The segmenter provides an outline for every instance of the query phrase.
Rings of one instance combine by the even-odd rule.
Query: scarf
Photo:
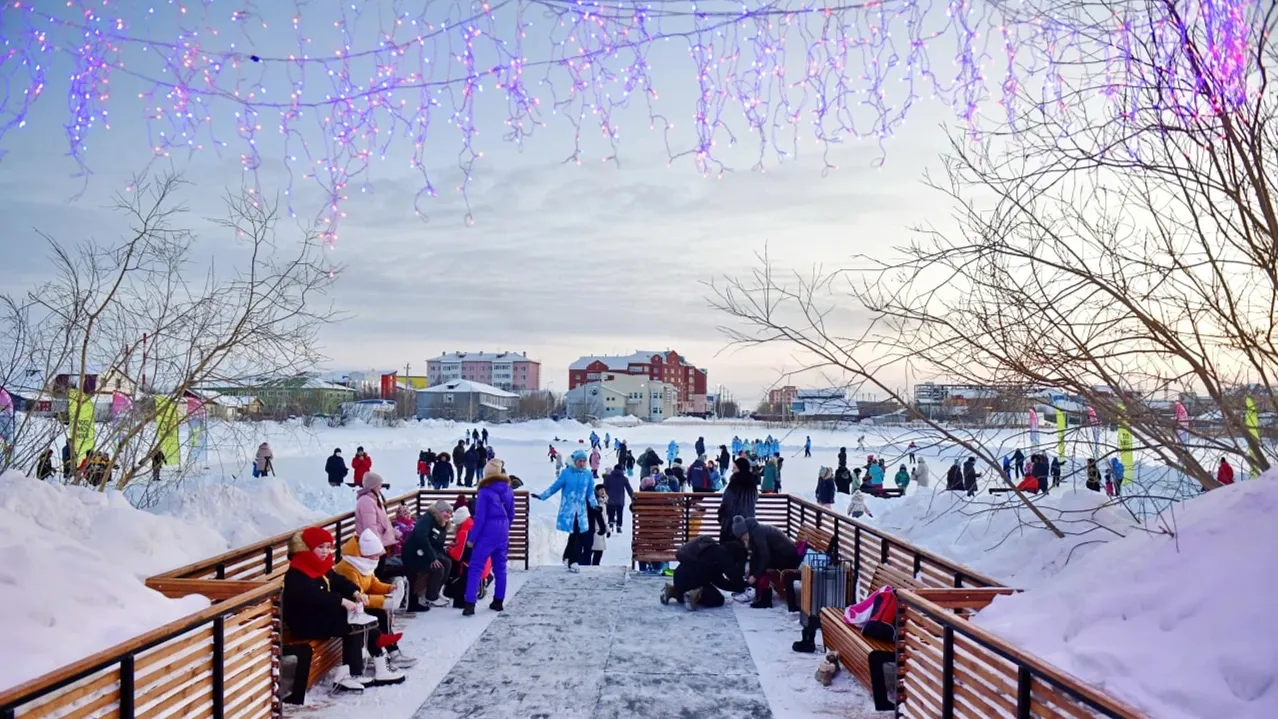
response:
[[[317,579],[327,574],[332,568],[334,563],[332,555],[322,560],[312,551],[304,551],[294,555],[290,561],[290,567],[298,570],[312,579]]]
[[[359,574],[366,576],[373,575],[379,560],[367,558],[361,556],[347,555],[342,559],[354,567]]]

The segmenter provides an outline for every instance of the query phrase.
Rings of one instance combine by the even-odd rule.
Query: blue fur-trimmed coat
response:
[[[562,497],[557,517],[556,528],[560,531],[573,533],[574,519],[576,519],[578,531],[585,532],[589,527],[589,517],[587,505],[596,508],[600,508],[594,492],[594,479],[589,469],[579,469],[570,465],[562,470],[553,484],[545,491],[539,495],[540,499],[545,500],[562,491]]]

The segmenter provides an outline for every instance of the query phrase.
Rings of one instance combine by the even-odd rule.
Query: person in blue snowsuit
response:
[[[590,444],[592,448],[598,447],[599,443],[599,438],[596,432],[592,431],[589,436]]]
[[[734,435],[731,446],[732,450],[732,456],[735,457],[739,455],[742,450],[742,445],[741,441],[739,437]]]
[[[811,439],[809,435],[806,439],[804,447],[805,458],[811,457]]]
[[[562,491],[562,495],[556,521],[556,529],[570,534],[563,553],[563,563],[570,571],[577,572],[580,564],[590,564],[590,557],[593,546],[589,508],[600,509],[594,490],[594,479],[587,465],[588,455],[584,450],[578,449],[571,454],[571,463],[560,472],[555,482],[546,491],[532,496],[544,501]]]
[[[611,439],[610,432],[606,432],[604,438],[603,445],[602,449],[606,449],[611,446]]]
[[[667,448],[667,466],[672,465],[678,454],[678,446],[677,441],[671,440]]]
[[[1112,457],[1110,461],[1110,466],[1113,478],[1114,492],[1115,496],[1121,496],[1121,488],[1125,472],[1125,467],[1121,461],[1116,457]]]

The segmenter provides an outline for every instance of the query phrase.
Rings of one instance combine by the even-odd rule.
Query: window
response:
[[[454,403],[454,394],[450,393],[445,393],[443,396],[443,404],[450,405]]]

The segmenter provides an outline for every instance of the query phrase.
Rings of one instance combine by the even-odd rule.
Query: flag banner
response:
[[[133,405],[132,399],[122,392],[117,391],[113,393],[111,409],[111,415],[114,420],[131,412]]]
[[[12,397],[5,389],[0,388],[0,449],[8,456],[12,446],[15,427],[15,409]]]
[[[1175,412],[1178,439],[1182,445],[1188,445],[1188,433],[1189,421],[1188,412],[1180,401],[1176,401]]]
[[[1040,439],[1039,430],[1039,418],[1037,412],[1032,407],[1029,411],[1029,422],[1030,442],[1032,447],[1037,447]]]
[[[73,465],[78,466],[79,462],[88,452],[94,448],[95,439],[94,404],[92,396],[84,394],[77,389],[71,388],[68,394],[68,416],[70,425],[69,436],[74,431],[75,439],[72,461]]]
[[[1259,446],[1260,443],[1259,416],[1257,405],[1252,397],[1248,396],[1245,401],[1245,424],[1248,432]],[[1250,461],[1252,468],[1252,474],[1259,474],[1259,465],[1253,457]]]
[[[173,401],[167,397],[156,397],[156,416],[158,440],[158,448],[164,455],[166,465],[180,465],[180,447],[178,431],[178,418],[177,409]]]
[[[187,397],[188,455],[191,461],[203,461],[207,454],[207,428],[206,421],[207,417],[204,404],[196,398]]]
[[[1093,407],[1088,407],[1088,423],[1091,427],[1094,447],[1094,454],[1099,450],[1101,439],[1101,429],[1099,420],[1096,412]]]
[[[1058,405],[1056,409],[1057,445],[1058,457],[1062,464],[1066,461],[1066,441],[1067,419],[1066,413],[1062,407]]]
[[[1118,444],[1121,462],[1124,469],[1124,482],[1129,481],[1133,474],[1134,469],[1133,448],[1133,436],[1125,418],[1125,408],[1120,403],[1119,407],[1120,413],[1118,433]]]

